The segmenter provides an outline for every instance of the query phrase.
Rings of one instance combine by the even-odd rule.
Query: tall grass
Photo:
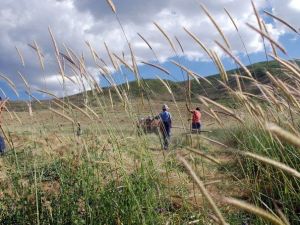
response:
[[[158,80],[166,90],[183,131],[173,136],[174,143],[168,153],[161,150],[159,137],[148,135],[141,132],[136,125],[139,116],[156,115],[157,103],[151,97],[152,90],[143,79],[139,69],[139,63],[117,13],[118,11],[112,0],[107,0],[108,4],[115,15],[128,45],[128,60],[112,52],[104,42],[109,62],[105,62],[88,42],[87,43],[94,62],[101,74],[112,86],[109,90],[102,89],[93,75],[88,71],[84,56],[77,55],[71,48],[64,45],[64,54],[49,28],[59,72],[62,79],[61,87],[64,94],[62,99],[47,90],[37,90],[54,98],[47,105],[51,114],[41,118],[33,113],[30,118],[30,127],[20,135],[9,132],[8,137],[16,142],[21,142],[21,146],[13,144],[0,161],[3,171],[0,186],[0,220],[2,224],[50,224],[205,224],[213,223],[224,224],[240,224],[245,222],[245,217],[250,218],[250,224],[264,224],[270,222],[276,224],[299,224],[300,193],[299,116],[300,105],[299,96],[300,69],[295,63],[280,58],[277,54],[269,55],[280,64],[279,74],[272,74],[269,70],[263,75],[268,81],[263,83],[254,76],[253,68],[247,68],[235,54],[226,36],[206,7],[202,5],[202,10],[214,25],[225,44],[215,41],[218,47],[231,58],[243,70],[239,74],[228,75],[220,57],[216,52],[205,46],[197,36],[185,28],[184,30],[206,53],[221,73],[221,78],[214,84],[221,85],[230,98],[226,105],[207,96],[200,96],[192,91],[190,81],[195,80],[197,85],[201,86],[203,81],[213,86],[211,81],[195,73],[181,63],[174,42],[161,26],[154,23],[159,32],[165,37],[178,61],[170,61],[181,70],[182,74],[187,73],[188,84],[180,88],[185,90],[186,98],[185,104],[178,102],[176,95],[166,80],[158,76]],[[210,116],[216,124],[215,129],[222,133],[223,139],[219,141],[217,132],[206,134],[191,134],[185,126],[185,120],[189,119],[183,112],[181,105],[191,104],[191,95],[196,96],[205,114]],[[264,41],[268,41],[284,53],[285,49],[263,29],[261,18],[253,3],[253,7],[260,29],[248,24],[249,28],[258,33]],[[136,77],[137,85],[131,93],[130,84],[118,85],[113,75],[116,71],[126,76],[123,72],[124,67]],[[232,181],[231,174],[239,184],[239,190],[247,193],[246,202],[230,198],[230,191],[221,188]],[[77,96],[65,96],[67,79],[84,92]],[[42,51],[36,42],[29,46],[36,51],[43,74],[46,67]],[[226,168],[226,175],[213,173],[214,177],[222,175],[221,179],[206,182],[205,177],[220,167]],[[171,76],[170,72],[161,66],[151,62],[141,62]],[[19,72],[30,98],[34,98],[32,89],[24,76]],[[17,94],[16,85],[4,75],[0,75]],[[138,34],[151,50],[157,61],[158,56],[151,45],[142,35]],[[14,112],[11,117],[23,125],[27,122]],[[77,123],[83,125],[83,134],[76,135]],[[290,27],[283,19],[267,13],[270,16]],[[246,84],[254,88],[254,91],[247,93]],[[26,61],[17,48],[22,65]],[[175,38],[183,54],[183,46],[175,36]],[[226,152],[226,159],[218,152],[220,149]],[[174,152],[180,152],[179,163]],[[239,210],[244,210],[251,214],[246,216]],[[230,14],[226,11],[232,22],[236,26]],[[225,163],[232,163],[233,167],[228,167]],[[63,66],[63,62],[68,65],[67,69]],[[196,139],[197,145],[190,141]]]
[[[299,178],[293,176],[279,169],[275,166],[271,166],[249,157],[241,157],[241,163],[236,165],[236,167],[239,171],[243,171],[242,174],[247,181],[248,188],[251,188],[252,194],[252,201],[259,205],[266,204],[275,211],[276,204],[280,208],[289,219],[292,224],[296,224],[299,219],[299,204],[300,200],[299,191],[300,184]],[[243,151],[247,151],[281,162],[298,171],[300,170],[299,164],[300,166],[299,150],[294,146],[287,144],[282,145],[278,139],[274,138],[267,131],[251,126],[236,128],[232,130],[232,146]]]

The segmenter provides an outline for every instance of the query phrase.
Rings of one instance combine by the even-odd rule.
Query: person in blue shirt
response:
[[[167,150],[169,146],[170,140],[171,131],[172,125],[172,118],[170,112],[168,111],[169,109],[167,105],[165,103],[162,107],[162,111],[159,115],[161,121],[161,125],[160,127],[163,138],[163,144],[164,150]]]

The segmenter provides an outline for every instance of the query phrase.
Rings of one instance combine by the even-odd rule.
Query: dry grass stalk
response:
[[[300,137],[300,132],[289,122],[285,122],[285,123],[289,128],[295,135]]]
[[[67,58],[68,62],[70,58],[71,59],[70,61],[72,65],[74,65],[79,72],[80,70],[80,61],[76,54],[74,52],[71,48],[67,48],[65,45],[65,49],[68,55],[68,60]]]
[[[56,95],[47,91],[38,89],[36,91],[46,94],[53,97],[57,100],[61,102],[62,102]]]
[[[244,105],[246,108],[251,117],[254,118],[255,117],[251,109],[251,108],[247,102],[244,102]]]
[[[238,208],[241,209],[242,209],[250,213],[252,213],[276,225],[287,225],[281,221],[280,218],[279,218],[268,212],[263,209],[260,208],[252,205],[243,201],[232,198],[224,198],[223,201],[228,204]]]
[[[209,113],[204,110],[202,111],[214,119],[218,121],[217,122],[221,125],[222,125],[222,122],[217,115],[210,107],[206,101],[205,102],[204,98],[199,98],[199,99],[208,109],[209,107],[209,111],[212,113]]]
[[[170,61],[170,62],[177,66],[181,69],[188,73],[188,75],[189,75],[197,81],[197,83],[201,84],[200,83],[199,78],[203,80],[209,84],[212,85],[212,84],[209,80],[204,77],[203,77],[192,71],[180,64],[173,60]]]
[[[221,84],[229,93],[233,93],[234,94],[238,92],[235,91],[222,81],[221,80],[217,80],[217,82]]]
[[[274,95],[274,93],[265,86],[259,85],[257,85],[266,98],[267,100],[271,105],[274,104],[278,107],[280,107],[280,103],[279,102]]]
[[[44,63],[44,59],[43,55],[42,55],[38,45],[37,44],[35,40],[34,41],[34,46],[38,55],[39,60],[41,67],[44,72],[45,68]]]
[[[99,117],[97,113],[91,108],[87,105],[85,104],[84,106],[98,119],[99,119]]]
[[[262,105],[258,105],[258,103],[256,106],[259,112],[260,115],[262,115],[260,116],[266,120],[266,115],[264,111],[261,106]]]
[[[140,38],[146,43],[150,50],[153,50],[152,47],[148,41],[139,33],[137,33]]]
[[[293,134],[272,123],[268,123],[267,125],[266,123],[266,129],[271,132],[271,133],[275,135],[282,140],[283,140],[299,148],[300,148],[300,137]]]
[[[205,153],[199,151],[199,150],[188,147],[186,147],[187,150],[203,157],[215,163],[220,165],[220,161],[213,157]]]
[[[208,141],[213,143],[216,144],[220,145],[220,146],[228,148],[228,146],[220,142],[209,138],[204,136],[201,136],[202,139],[208,140]]]
[[[109,73],[109,72],[104,66],[100,65],[97,63],[96,66],[100,69],[100,73],[104,75],[103,76],[110,74]]]
[[[300,79],[300,72],[293,66],[286,61],[280,58],[273,55],[270,55],[269,53],[270,58],[271,57],[282,65],[294,75],[298,76],[297,77],[297,79]]]
[[[259,26],[259,30],[262,32],[263,31],[261,19],[254,3],[253,0],[251,0],[252,7],[254,11],[256,19],[257,19],[257,22]],[[266,57],[267,62],[268,60],[267,51],[264,37],[261,33],[260,36],[261,36],[264,48],[264,50]]]
[[[140,83],[140,76],[138,67],[136,61],[135,56],[133,52],[133,50],[130,44],[127,45],[129,45],[130,53],[131,53],[132,65],[135,76],[138,83],[139,88],[141,84]]]
[[[162,77],[156,76],[166,88],[168,92],[172,95],[173,95],[172,91],[168,84],[162,79],[160,78]]]
[[[205,186],[208,186],[213,184],[220,183],[223,181],[221,180],[212,180],[214,181],[209,181],[204,183]]]
[[[25,93],[36,101],[40,104],[42,104],[41,101],[34,96],[32,94],[25,90]]]
[[[112,54],[111,53],[106,43],[104,42],[105,47],[108,55],[113,66],[116,71],[118,69],[116,65],[115,61]]]
[[[233,18],[229,12],[225,7],[224,10],[230,19],[236,30],[238,33],[239,30],[236,23],[235,22]]]
[[[13,111],[14,116],[15,116],[20,124],[21,125],[22,125],[22,121],[21,120],[15,111]]]
[[[65,75],[63,66],[60,59],[59,60],[59,55],[56,55],[56,58],[58,66],[59,66],[59,71],[61,72],[59,72],[62,77],[63,83],[64,85],[65,81]]]
[[[114,106],[112,96],[111,91],[112,90],[108,89],[110,101],[111,103],[111,108],[114,109]]]
[[[22,74],[18,71],[19,72],[17,72],[20,77],[24,83],[27,89],[30,90],[30,87],[27,81]]]
[[[19,97],[19,93],[17,91],[16,86],[12,81],[11,79],[10,79],[6,76],[0,72],[0,77],[2,77],[7,83],[11,88],[16,95],[18,97]]]
[[[165,74],[170,75],[170,72],[164,68],[158,65],[153,64],[148,62],[143,61],[140,63],[144,63],[142,64],[148,65],[155,68],[160,70],[165,73]]]
[[[290,90],[285,84],[282,80],[278,79],[277,79],[279,86],[280,84],[280,89],[284,92],[285,96],[289,99],[289,101],[295,105],[295,106],[299,108],[297,109],[300,109],[300,106],[298,101],[297,100],[292,94]]]
[[[242,151],[234,151],[232,152],[237,153],[243,156],[249,157],[261,162],[265,163],[285,172],[290,174],[291,175],[295,177],[300,178],[300,173],[296,170],[282,163],[271,159],[266,157],[255,154],[250,152]],[[272,132],[274,131],[269,130]],[[269,129],[268,127],[267,129]],[[272,127],[271,128],[272,130]]]
[[[247,49],[246,45],[240,32],[237,25],[234,20],[230,13],[229,12],[225,7],[224,9],[227,15],[231,21],[235,28],[239,38],[242,44],[248,59],[250,65],[252,65],[252,62],[250,58],[249,53]]]
[[[28,107],[28,111],[30,116],[33,116],[32,106],[31,101],[27,101],[29,102],[26,102]]]
[[[221,78],[225,83],[228,82],[228,77],[225,69],[219,57],[216,53],[215,51],[211,51],[211,54],[218,69],[220,74]]]
[[[289,225],[291,225],[289,221],[282,211],[278,206],[275,201],[273,203],[275,207],[275,209],[277,213],[281,219],[284,223],[284,224]]]
[[[92,47],[90,43],[87,41],[85,41],[85,42],[89,49],[95,63],[96,63],[96,56],[95,51]]]
[[[101,87],[100,87],[98,82],[91,73],[88,72],[86,73],[89,78],[91,79],[92,83],[92,84],[94,87],[98,92],[98,93],[102,93],[103,91]]]
[[[54,47],[55,53],[57,55],[59,55],[59,52],[57,44],[54,36],[50,26],[48,27],[48,31],[51,37],[52,43]]]
[[[172,41],[164,30],[155,22],[152,23],[159,29],[159,30],[164,36],[167,40],[174,52],[176,52],[175,46],[174,45]]]
[[[234,112],[226,107],[206,97],[202,96],[198,96],[199,100],[201,98],[205,99],[205,101],[209,102],[219,108],[232,115],[234,115]]]
[[[229,51],[231,50],[229,50],[217,41],[214,42],[227,54],[245,71],[248,76],[253,78],[250,72],[246,66],[244,66],[242,62],[235,56]]]
[[[75,124],[75,121],[70,117],[62,113],[51,108],[49,108],[49,110],[62,117],[66,119],[74,124]]]
[[[198,84],[200,84],[200,82],[197,76],[194,75],[193,72],[190,71],[190,70],[176,62],[172,60],[170,61],[181,69],[187,72],[188,75],[195,79]]]
[[[274,55],[277,56],[278,56],[276,49],[273,43],[271,42],[270,42],[272,49]],[[262,21],[262,23],[264,30],[269,37],[270,37],[270,35],[267,29],[266,25],[264,21]]]
[[[13,120],[14,118],[11,112],[10,111],[5,105],[1,104],[4,108],[9,114],[11,119]],[[1,106],[0,105],[0,107],[1,107]],[[0,127],[1,127],[1,126],[0,125]]]
[[[255,16],[257,20],[258,26],[259,24],[259,28],[262,32],[262,26],[261,19],[254,3],[253,0],[251,0],[252,7],[255,14]]]
[[[93,121],[93,118],[85,111],[81,108],[74,104],[70,102],[67,104],[69,104],[74,108],[81,112],[82,114],[86,116],[91,120]]]
[[[266,34],[262,31],[256,28],[250,24],[248,23],[246,23],[246,25],[258,33],[262,36],[267,39],[279,49],[285,54],[287,54],[286,50],[278,43],[272,38],[268,35]]]
[[[198,186],[201,192],[208,202],[211,208],[219,220],[221,225],[227,225],[227,224],[219,209],[210,195],[206,189],[204,184],[199,178],[194,171],[190,165],[182,156],[178,155],[177,154],[177,159],[181,162],[182,162],[190,176],[191,176]]]
[[[15,47],[19,56],[23,67],[25,66],[25,63],[24,58],[20,50],[18,49],[20,48]]]
[[[107,2],[111,8],[111,9],[116,15],[116,8],[112,0],[107,0]]]
[[[0,88],[0,90],[4,97],[7,98],[7,96],[5,92],[4,92],[2,88]]]
[[[66,108],[64,106],[65,104],[60,105],[58,102],[52,101],[52,103],[62,110],[65,111],[66,111]],[[69,111],[68,111],[69,113],[71,112]]]
[[[220,125],[223,125],[223,122],[222,121],[218,116],[213,109],[210,108],[210,111],[211,113]]]
[[[210,115],[212,114],[206,111],[207,110],[202,110],[202,112],[210,117],[210,118],[214,119],[216,118],[212,115]]]
[[[76,84],[76,81],[74,80],[69,76],[65,75],[65,78],[74,84]]]
[[[215,27],[216,28],[223,39],[225,43],[228,48],[229,49],[230,49],[230,45],[226,37],[221,29],[218,25],[216,21],[214,19],[210,14],[209,12],[204,5],[201,4],[201,7],[202,9],[214,25]]]
[[[239,92],[242,92],[243,91],[242,88],[240,80],[240,76],[238,75],[236,75],[235,78]]]
[[[124,100],[120,92],[120,91],[114,81],[113,85],[112,85],[118,96],[121,102],[124,102]]]
[[[191,36],[194,41],[198,44],[200,45],[200,46],[206,53],[211,59],[213,59],[210,53],[210,52],[206,46],[201,42],[197,36],[188,30],[184,27],[182,28],[187,32],[189,36]]]
[[[296,28],[295,28],[287,22],[284,20],[272,14],[271,13],[264,10],[264,14],[265,13],[274,19],[280,22],[289,28],[296,33],[299,33]]]
[[[177,37],[175,35],[175,39],[178,44],[180,48],[182,53],[184,54],[184,49],[181,43]]]
[[[115,54],[113,54],[120,62],[132,72],[134,72],[133,68],[123,59]]]
[[[300,106],[296,98],[291,94],[289,90],[281,80],[274,77],[271,73],[267,71],[266,73],[267,75],[271,80],[283,93],[289,101],[295,105],[299,108],[300,108]]]

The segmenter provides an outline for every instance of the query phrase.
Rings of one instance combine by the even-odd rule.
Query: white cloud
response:
[[[0,34],[1,40],[0,71],[6,74],[16,83],[18,87],[22,87],[22,82],[15,74],[19,69],[34,87],[41,88],[45,87],[45,75],[48,90],[58,94],[62,93],[58,74],[58,68],[54,57],[52,43],[48,31],[48,25],[52,28],[60,48],[64,51],[63,43],[79,55],[84,54],[87,65],[97,79],[97,73],[85,41],[89,41],[100,57],[109,62],[103,43],[105,40],[111,51],[120,55],[123,51],[129,60],[129,52],[127,43],[115,17],[105,1],[92,0],[32,0],[0,0]],[[168,34],[175,44],[179,52],[179,47],[175,40],[175,36],[179,39],[185,50],[185,56],[190,60],[207,60],[206,56],[197,45],[183,30],[183,26],[193,32],[210,48],[216,49],[214,40],[223,41],[209,19],[203,13],[197,0],[154,0],[150,1],[142,0],[114,0],[119,17],[127,36],[133,47],[138,60],[153,60],[154,56],[145,43],[137,36],[137,32],[141,33],[151,45],[161,61],[173,56],[174,54],[167,41],[154,25],[153,21],[157,22]],[[224,7],[231,13],[247,46],[247,50],[251,53],[262,51],[263,47],[259,36],[245,25],[246,21],[256,26],[256,21],[250,1],[230,0],[200,0],[207,7],[229,40],[234,52],[244,52],[243,47],[236,34],[234,26],[224,12]],[[283,4],[282,0],[255,0],[256,6],[260,10],[270,6],[274,14],[284,18],[296,27],[300,27],[298,18],[299,10],[299,0],[288,0]],[[37,55],[27,44],[35,40],[45,55],[46,72],[41,71]],[[266,25],[271,35],[276,39],[289,30],[277,23],[270,23]],[[26,67],[22,68],[15,46],[19,48],[24,56]],[[79,89],[70,82],[68,86],[68,93],[76,93]],[[71,71],[66,71],[72,76]]]

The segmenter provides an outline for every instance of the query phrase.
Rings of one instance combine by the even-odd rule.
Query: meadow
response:
[[[245,66],[232,52],[226,38],[207,9],[202,7],[219,32],[223,42],[216,44],[237,64],[237,69],[227,73],[217,53],[206,48],[197,36],[188,30],[184,30],[199,47],[199,51],[205,51],[220,71],[212,83],[209,78],[202,77],[179,63],[174,62],[187,77],[187,82],[175,83],[159,78],[155,80],[162,86],[156,90],[149,84],[153,81],[144,80],[139,72],[139,65],[128,41],[131,56],[129,61],[107,50],[114,70],[125,68],[136,76],[136,82],[117,86],[111,70],[104,65],[90,44],[91,54],[99,71],[111,84],[110,88],[102,89],[85,67],[85,61],[68,48],[60,49],[53,33],[49,30],[62,80],[72,80],[61,65],[61,57],[72,70],[80,86],[88,86],[91,90],[75,96],[58,97],[46,90],[39,90],[50,96],[52,100],[40,102],[32,98],[30,84],[22,77],[32,99],[33,112],[16,111],[12,101],[4,113],[2,126],[6,139],[7,151],[0,157],[0,220],[2,224],[256,224],[300,224],[300,218],[300,98],[300,69],[296,61],[287,58],[284,48],[270,36],[262,26],[256,30],[271,47],[270,61],[259,71],[250,66]],[[141,117],[158,115],[164,103],[168,104],[174,119],[170,150],[162,150],[160,135],[142,133],[137,127],[137,120]],[[201,106],[203,129],[210,132],[190,133],[190,115],[185,108],[186,103],[191,107]],[[164,37],[176,54],[179,48],[163,29],[155,23],[158,33]],[[195,86],[220,87],[218,96],[200,92]],[[163,91],[166,100],[160,101],[153,97],[153,92]],[[147,64],[165,73],[169,73],[157,63]],[[43,58],[39,48],[34,48],[42,65]],[[112,1],[108,1],[114,14],[118,17],[117,11]],[[78,121],[81,125],[82,135],[77,135]],[[274,18],[290,28],[294,28],[279,18]],[[184,92],[180,95],[176,95],[175,88]],[[263,19],[256,13],[259,25]],[[276,71],[271,67],[275,62],[277,66]],[[6,77],[9,84],[14,88],[13,83]]]

